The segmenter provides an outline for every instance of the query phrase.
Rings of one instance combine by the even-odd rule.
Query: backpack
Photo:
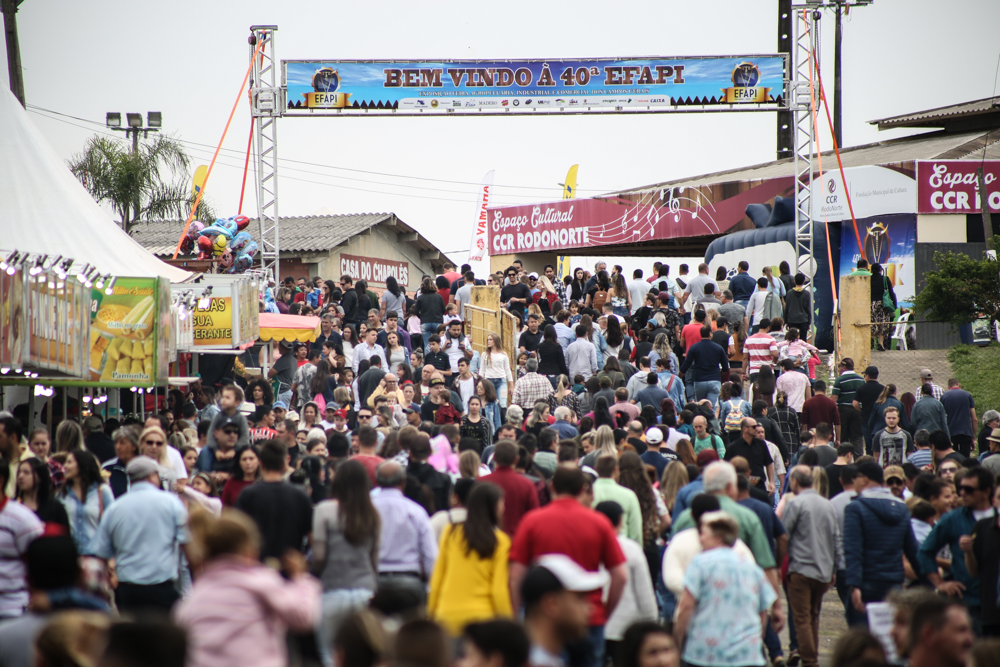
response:
[[[599,290],[594,294],[592,308],[599,311],[602,309],[608,298],[608,292]]]
[[[745,402],[741,399],[737,399],[739,402],[730,401],[730,409],[725,417],[724,426],[726,431],[737,431],[741,430],[741,423],[744,416],[742,412],[742,404]]]
[[[769,292],[765,298],[763,312],[763,318],[769,319],[773,319],[777,317],[782,317],[783,311],[780,299],[773,293]]]

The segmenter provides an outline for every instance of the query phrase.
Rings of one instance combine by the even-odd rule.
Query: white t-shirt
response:
[[[650,284],[640,278],[636,278],[628,286],[632,304],[631,313],[633,314],[644,305],[646,295],[650,289]]]
[[[462,320],[465,320],[465,305],[471,303],[471,292],[474,284],[466,283],[456,291],[455,298],[459,306],[459,314]]]
[[[704,290],[706,284],[710,284],[717,288],[716,281],[706,274],[698,274],[690,280],[683,292],[692,294],[692,302],[698,302],[706,298]]]
[[[780,451],[773,442],[765,440],[768,449],[773,461],[775,477],[776,476],[786,473],[786,469],[781,456]],[[777,480],[774,481],[777,485]]]
[[[470,398],[475,394],[475,376],[471,376],[468,380],[463,380],[459,377],[457,381],[459,389],[458,392],[461,398],[465,410],[467,413]]]

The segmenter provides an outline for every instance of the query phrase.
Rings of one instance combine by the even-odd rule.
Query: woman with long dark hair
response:
[[[394,331],[386,333],[386,344],[384,350],[388,365],[386,372],[395,372],[396,368],[401,365],[405,365],[408,360],[408,354],[406,349],[402,344],[398,332]]]
[[[897,304],[897,298],[891,282],[888,277],[884,275],[883,268],[879,263],[871,264],[871,280],[870,285],[871,299],[872,337],[879,352],[888,349],[893,328],[892,324]]]
[[[610,413],[607,398],[600,396],[595,399],[593,411],[594,427],[597,428],[606,425],[613,429],[618,428],[617,423],[614,418]]]
[[[271,386],[266,380],[258,379],[249,383],[246,394],[250,401],[256,406],[273,405],[274,401],[274,394]]]
[[[103,514],[115,499],[109,486],[103,482],[100,465],[95,455],[85,450],[74,450],[69,452],[64,465],[65,475],[65,483],[59,498],[65,509],[70,524],[71,532],[80,554],[86,555],[91,553],[90,544]]]
[[[396,312],[401,320],[404,317],[406,309],[406,300],[405,295],[401,290],[395,277],[389,275],[386,279],[386,289],[380,297],[380,318],[385,321],[387,314],[391,312]]]
[[[332,369],[328,360],[321,359],[316,366],[316,369],[310,382],[309,393],[313,401],[318,402],[318,396],[322,396],[325,403],[335,402],[333,393],[336,388],[336,382],[332,375]]]
[[[554,326],[548,325],[544,328],[542,341],[536,351],[539,363],[537,372],[546,376],[554,388],[559,375],[567,375],[568,371],[562,346],[558,343]]]
[[[458,637],[467,623],[499,617],[512,617],[513,613],[508,586],[508,557],[511,543],[509,538],[500,528],[504,510],[502,490],[496,484],[475,484],[468,498],[466,522],[446,526],[440,540],[440,551],[431,579],[427,608],[429,616],[443,625],[453,637]]]
[[[370,498],[371,479],[361,462],[349,460],[338,466],[330,488],[330,499],[320,502],[314,510],[311,542],[313,553],[312,570],[323,584],[323,613],[317,635],[321,655],[325,658],[324,663],[330,665],[330,647],[339,627],[352,612],[365,607],[377,588],[377,580],[381,526],[381,519]]]
[[[584,270],[578,266],[573,272],[573,278],[569,286],[569,299],[572,301],[583,302],[585,298],[585,285],[586,281],[584,275]]]
[[[608,354],[612,357],[617,359],[619,353],[626,343],[626,337],[623,332],[617,317],[608,317],[605,332],[605,338],[608,348]]]
[[[611,278],[611,285],[608,294],[608,298],[612,303],[614,315],[621,317],[628,317],[631,313],[632,306],[631,295],[621,273],[615,273]]]
[[[62,525],[68,529],[70,526],[64,505],[55,499],[48,464],[44,461],[35,457],[31,457],[23,460],[18,466],[16,500],[35,513],[44,523],[56,523]]]
[[[467,413],[463,418],[460,428],[460,437],[472,437],[480,444],[480,451],[484,450],[492,444],[495,429],[493,424],[483,413],[483,403],[481,397],[474,394],[469,399]]]
[[[496,389],[492,382],[479,378],[476,384],[476,396],[479,397],[482,405],[482,413],[487,422],[492,426],[494,435],[503,424],[504,415],[498,400]]]
[[[227,507],[235,507],[239,494],[247,487],[256,482],[260,475],[260,464],[257,451],[253,446],[246,446],[237,449],[235,453],[236,463],[229,478],[224,485],[221,495],[223,505]]]
[[[611,382],[611,388],[614,389],[625,387],[626,381],[618,360],[615,356],[607,356],[605,359],[604,369],[596,375],[599,379],[603,377],[608,377]]]
[[[753,401],[762,400],[767,403],[768,407],[773,407],[776,379],[772,367],[768,364],[763,364],[760,368],[758,376],[752,385],[752,397]]]
[[[354,349],[358,344],[358,340],[357,333],[353,325],[345,323],[342,328],[342,351],[344,358],[345,368],[353,368],[353,353]]]

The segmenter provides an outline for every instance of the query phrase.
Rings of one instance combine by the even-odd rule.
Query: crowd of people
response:
[[[28,432],[10,412],[0,414],[0,667],[122,666],[221,667],[252,665],[539,667],[818,666],[820,608],[828,590],[836,589],[850,631],[838,640],[830,665],[884,664],[899,655],[915,667],[1000,664],[1000,520],[1000,413],[988,409],[980,432],[974,401],[955,379],[940,387],[926,368],[910,403],[871,366],[858,373],[849,357],[830,367],[814,345],[805,277],[764,267],[758,279],[742,261],[733,277],[655,263],[651,278],[600,263],[558,281],[551,266],[532,274],[518,263],[480,281],[468,267],[423,280],[419,295],[408,295],[390,278],[381,296],[345,274],[339,282],[290,278],[263,307],[321,314],[321,335],[311,344],[278,344],[267,378],[171,390],[161,411],[144,420],[90,417]],[[474,347],[463,316],[477,284],[497,285],[501,304],[519,321],[511,360],[497,335]],[[867,606],[885,601],[895,610],[891,640],[870,634]]]

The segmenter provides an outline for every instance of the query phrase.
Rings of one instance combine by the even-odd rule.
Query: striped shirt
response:
[[[908,456],[907,461],[920,469],[932,463],[932,453],[930,448],[926,449],[918,449]]]
[[[839,405],[844,405],[851,406],[854,399],[855,392],[865,384],[864,378],[860,375],[853,371],[845,371],[835,380],[832,391],[833,396]]]
[[[33,511],[21,504],[4,498],[0,502],[0,618],[21,616],[29,600],[24,557],[29,544],[35,539],[42,535],[44,527],[42,522]]]
[[[763,332],[748,337],[744,342],[744,346],[743,353],[748,359],[750,373],[754,373],[759,372],[760,367],[765,364],[772,364],[772,353],[777,353],[777,345],[775,340],[771,336]]]

